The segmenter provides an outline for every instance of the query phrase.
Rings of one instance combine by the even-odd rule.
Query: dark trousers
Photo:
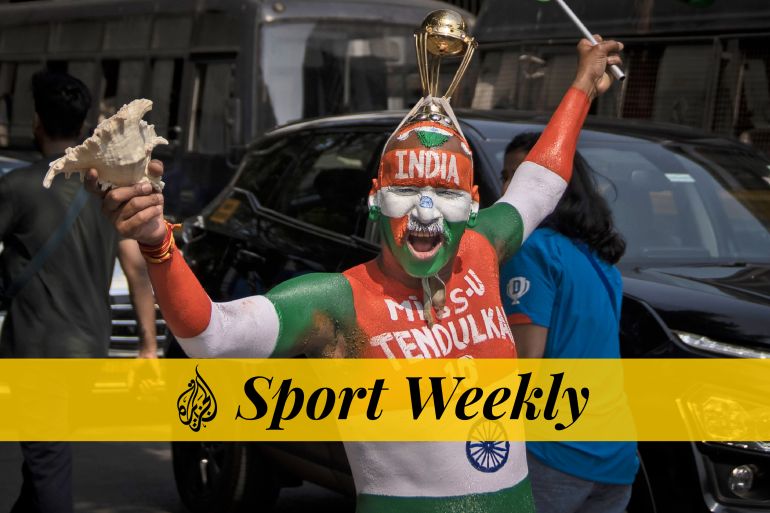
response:
[[[21,442],[21,447],[24,460],[22,467],[23,483],[20,495],[10,513],[73,513],[72,476],[72,452],[70,443],[52,442]]]

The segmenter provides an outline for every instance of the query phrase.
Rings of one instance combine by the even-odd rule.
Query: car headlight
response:
[[[715,445],[722,445],[727,446],[738,449],[760,452],[770,454],[770,442],[708,442],[708,444]]]
[[[743,358],[770,358],[770,352],[745,347],[723,342],[716,341],[708,337],[680,331],[673,331],[684,344],[695,349],[724,356]]]

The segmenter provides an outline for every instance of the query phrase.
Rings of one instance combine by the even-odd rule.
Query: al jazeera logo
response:
[[[188,388],[179,396],[177,403],[177,407],[180,420],[183,424],[188,426],[192,431],[197,432],[208,422],[214,419],[217,413],[217,403],[212,391],[201,375],[196,365],[195,374],[195,378],[190,380],[188,384]]]

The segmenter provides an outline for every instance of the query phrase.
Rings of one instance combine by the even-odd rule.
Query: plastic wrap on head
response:
[[[471,151],[453,111],[445,99],[427,96],[420,100],[387,141],[381,157],[377,179],[374,183],[371,193],[376,193],[381,187],[396,186],[408,186],[456,189],[468,191],[477,202],[477,189],[473,183],[473,161]]]

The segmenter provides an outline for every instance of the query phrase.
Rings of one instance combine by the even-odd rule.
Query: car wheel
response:
[[[173,442],[172,447],[173,467],[177,490],[185,506],[193,513],[230,513],[270,511],[278,496],[279,488],[272,479],[270,470],[271,462],[263,458],[252,444],[212,442]]]

